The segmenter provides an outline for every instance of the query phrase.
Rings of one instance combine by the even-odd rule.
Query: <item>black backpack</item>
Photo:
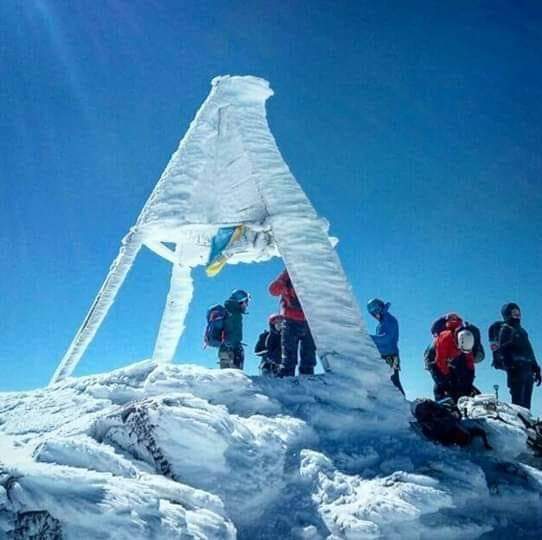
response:
[[[461,419],[461,414],[453,402],[448,405],[428,399],[417,399],[412,404],[412,412],[415,417],[423,435],[429,439],[447,446],[452,445],[466,446],[471,443],[474,437],[481,437],[486,448],[490,448],[485,431],[481,428],[477,426],[468,426],[463,423]]]
[[[435,336],[446,330],[446,316],[441,316],[440,318],[434,321],[431,327],[431,333],[434,337]]]
[[[436,358],[436,353],[435,348],[433,343],[426,348],[424,355],[424,364],[426,370],[432,372],[435,370]]]
[[[527,431],[527,444],[534,452],[537,456],[542,457],[542,421],[538,420],[536,421],[529,418],[518,412],[518,416],[522,421]]]
[[[504,359],[504,355],[499,347],[499,338],[502,328],[506,323],[503,321],[496,321],[489,327],[488,332],[488,337],[493,357],[492,365],[495,369],[502,370],[506,370]]]

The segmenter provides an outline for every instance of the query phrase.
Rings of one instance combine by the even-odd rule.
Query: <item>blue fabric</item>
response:
[[[237,227],[233,226],[234,227],[223,227],[219,229],[215,235],[212,240],[212,244],[210,252],[209,260],[208,264],[210,264],[217,259],[228,246],[233,235]]]
[[[398,347],[399,331],[398,323],[395,317],[390,314],[389,312],[385,311],[376,329],[376,334],[371,336],[378,350],[382,356],[391,355],[398,355],[399,353]]]

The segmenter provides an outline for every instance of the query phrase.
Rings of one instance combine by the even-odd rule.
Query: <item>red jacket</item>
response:
[[[288,274],[287,270],[284,270],[269,286],[269,291],[272,296],[281,296],[281,313],[284,318],[297,321],[304,322],[306,319]]]
[[[472,353],[464,353],[457,347],[455,339],[455,330],[444,330],[435,338],[436,366],[437,370],[443,375],[448,375],[450,371],[450,362],[462,355],[465,355],[466,365],[467,369],[474,370],[474,358]]]

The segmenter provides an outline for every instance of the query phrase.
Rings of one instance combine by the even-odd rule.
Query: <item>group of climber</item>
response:
[[[284,270],[269,286],[269,293],[273,296],[280,297],[281,312],[270,316],[268,329],[261,334],[255,347],[255,353],[261,358],[260,369],[263,375],[282,377],[294,376],[299,357],[299,375],[313,375],[316,364],[316,347],[308,324],[287,270]],[[233,291],[230,297],[223,306],[217,305],[211,307],[207,313],[207,325],[205,333],[205,344],[217,347],[220,368],[230,368],[243,369],[244,361],[242,316],[246,312],[250,298],[247,292],[238,289]]]
[[[261,358],[260,369],[263,375],[278,377],[294,377],[299,362],[299,375],[313,375],[316,364],[316,347],[304,313],[286,268],[269,286],[269,294],[280,297],[281,311],[269,317],[269,326],[259,337],[254,352]],[[474,396],[480,392],[474,385],[475,365],[483,360],[485,356],[479,329],[474,325],[465,321],[456,313],[448,313],[435,321],[430,329],[434,339],[425,352],[425,366],[432,376],[434,383],[434,396],[436,401],[448,398],[456,403],[461,396]],[[517,304],[509,303],[502,307],[502,321],[497,321],[488,329],[494,368],[505,370],[513,404],[530,409],[534,383],[541,385],[541,373],[526,331],[521,327],[521,310]],[[213,306],[207,311],[206,344],[217,347],[220,367],[243,369],[244,361],[242,318],[248,307],[250,295],[243,290],[235,289],[224,305]],[[398,346],[399,328],[397,320],[389,311],[390,304],[374,297],[367,305],[368,312],[378,321],[375,333],[371,337],[382,358],[391,370],[391,382],[404,396],[405,392],[400,381],[400,359]]]
[[[432,342],[427,348],[424,355],[426,369],[430,372],[434,382],[434,401],[441,401],[448,398],[455,404],[461,396],[476,396],[480,391],[474,386],[475,366],[485,358],[485,354],[481,339],[480,330],[474,325],[465,321],[456,313],[449,313],[436,320],[431,327]],[[493,323],[487,332],[493,356],[493,367],[506,371],[512,403],[530,409],[534,383],[540,385],[542,381],[540,367],[537,361],[527,333],[521,325],[521,310],[516,303],[506,303],[501,310],[502,320]],[[399,378],[398,325],[397,321],[389,312],[390,304],[374,298],[368,302],[368,312],[379,320],[376,333],[372,337],[382,357],[390,367],[392,371],[391,381],[404,394]]]

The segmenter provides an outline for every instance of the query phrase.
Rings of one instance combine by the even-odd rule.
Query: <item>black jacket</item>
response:
[[[271,361],[276,364],[281,364],[281,335],[273,329],[265,331],[261,334],[255,347],[255,353],[263,358]]]
[[[530,365],[534,371],[538,366],[527,332],[521,325],[519,320],[507,320],[502,326],[499,335],[498,347],[503,357],[504,364],[507,369]]]

